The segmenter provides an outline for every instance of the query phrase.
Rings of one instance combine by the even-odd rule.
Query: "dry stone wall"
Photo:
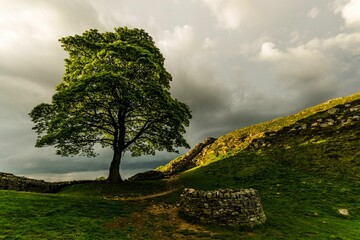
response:
[[[197,158],[200,154],[201,156],[202,151],[213,144],[213,143],[218,139],[209,137],[210,138],[205,139],[203,143],[200,143],[196,145],[189,151],[185,154],[174,161],[172,161],[166,165],[160,168],[160,172],[161,170],[163,172],[165,176],[169,176],[179,172],[185,171],[192,168],[200,165],[201,164],[198,160]]]
[[[204,191],[186,188],[182,194],[180,200],[180,214],[185,218],[198,223],[225,226],[234,226],[249,227],[251,228],[257,225],[265,223],[266,218],[260,199],[260,197],[257,190],[253,189],[243,189],[239,190],[223,189],[212,191]]]
[[[128,179],[126,180],[131,181],[135,181],[152,180],[159,179],[167,177],[163,172],[154,170],[150,170],[145,172],[136,174]]]
[[[53,193],[57,192],[63,188],[63,187],[71,185],[81,183],[90,182],[92,181],[77,181],[55,182],[46,182],[42,180],[31,179],[29,178],[24,177],[16,176],[10,173],[0,173],[0,189],[5,190],[10,190],[25,191],[45,193]]]

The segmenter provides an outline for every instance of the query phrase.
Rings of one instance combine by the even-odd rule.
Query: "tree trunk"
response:
[[[109,175],[107,179],[108,182],[112,184],[119,184],[123,182],[123,181],[120,174],[120,165],[121,161],[122,153],[121,151],[115,149],[114,152],[113,159],[110,166],[109,171]]]

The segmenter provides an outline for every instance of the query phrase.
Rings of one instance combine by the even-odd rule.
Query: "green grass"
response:
[[[360,93],[347,97],[333,100],[305,110],[297,114],[234,131],[219,139],[208,151],[205,165],[184,172],[172,179],[137,182],[128,182],[120,186],[114,186],[99,182],[71,186],[56,194],[41,194],[0,190],[0,239],[222,239],[226,240],[239,239],[360,239],[360,122],[351,125],[339,126],[318,131],[306,130],[300,134],[283,130],[297,123],[310,123],[321,117],[326,115],[325,111],[329,108],[349,102],[360,105]],[[169,206],[175,206],[184,187],[208,190],[223,188],[254,188],[259,191],[267,219],[266,223],[253,229],[220,228],[215,226],[198,226],[187,223],[180,219]],[[244,150],[252,139],[263,136],[267,132],[278,132],[271,140],[272,147],[259,150]],[[141,199],[142,196],[173,190],[171,193],[154,198]],[[350,215],[345,217],[337,212],[342,208],[348,209]],[[131,197],[131,200],[117,201],[108,199]]]
[[[242,151],[199,168],[183,173],[181,179],[183,185],[205,190],[221,188],[254,188],[259,190],[268,220],[265,225],[253,231],[252,239],[360,239],[360,139],[359,134],[360,124],[324,130],[316,133],[309,131],[302,134],[283,134],[274,141],[272,147],[259,150],[252,150]],[[221,239],[230,239],[235,232],[228,230],[218,234]],[[344,217],[337,212],[340,208],[345,208],[350,212],[350,216]],[[232,239],[242,239],[238,236],[249,237],[243,233]]]
[[[54,195],[9,191],[0,191],[0,239],[115,239],[120,233],[115,231],[108,231],[105,224],[118,216],[125,216],[134,211],[137,211],[143,207],[138,204],[123,202],[118,202],[102,200],[98,198],[61,195],[61,194]]]
[[[134,227],[136,219],[132,220],[133,223],[119,227],[117,224],[118,219],[132,219],[135,214],[143,213],[145,209],[154,204],[154,199],[156,199],[156,204],[161,203],[176,202],[181,191],[174,192],[168,195],[148,200],[124,200],[119,201],[110,199],[123,198],[123,197],[132,198],[137,198],[148,195],[170,190],[178,186],[166,180],[158,180],[135,183],[131,182],[126,183],[120,186],[109,185],[102,182],[89,183],[70,186],[59,193],[55,194],[45,194],[0,190],[0,239],[134,239],[132,236],[139,230]],[[151,235],[154,227],[150,221],[144,229],[141,236]],[[163,229],[168,231],[166,224]]]
[[[334,174],[330,176],[314,175],[303,169],[292,166],[280,165],[273,162],[273,158],[278,156],[271,154],[244,153],[212,164],[194,171],[190,171],[182,176],[185,185],[200,189],[235,188],[254,188],[258,190],[261,196],[264,209],[268,219],[264,226],[254,229],[252,239],[331,239],[332,236],[336,236],[340,239],[360,239],[360,207],[359,203],[360,195],[360,182],[341,178]],[[338,208],[347,208],[350,213],[350,217],[344,217],[337,213]],[[218,234],[226,236],[222,239],[228,239],[226,233],[230,236],[235,232],[228,230]],[[247,235],[242,233],[245,240]]]
[[[138,182],[126,182],[120,186],[107,184],[104,182],[98,182],[69,186],[62,190],[61,194],[66,194],[74,196],[85,196],[83,195],[95,197],[97,196],[100,197],[104,196],[109,197],[139,197],[154,194],[171,190],[177,187],[176,184],[171,182],[167,180],[162,180],[154,181],[148,180],[150,181]]]

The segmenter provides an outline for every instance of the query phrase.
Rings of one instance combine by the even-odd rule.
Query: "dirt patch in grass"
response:
[[[128,231],[128,236],[132,239],[191,239],[213,239],[212,237],[215,233],[209,232],[205,227],[188,223],[178,216],[178,207],[174,205],[164,204],[153,204],[141,212],[136,212],[127,217],[119,217],[106,225],[108,230],[115,230]]]
[[[163,192],[157,193],[143,196],[133,197],[102,197],[102,199],[108,200],[125,201],[136,201],[145,200],[147,199],[154,198],[166,195],[171,193],[179,189],[173,189],[165,192]]]

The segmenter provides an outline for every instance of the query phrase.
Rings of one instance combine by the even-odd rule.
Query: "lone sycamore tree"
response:
[[[169,90],[170,86],[171,76],[164,67],[164,58],[152,39],[143,29],[130,29],[125,28],[116,28],[114,32],[100,33],[96,30],[89,30],[80,35],[65,37],[59,40],[69,56],[65,61],[65,72],[61,83],[55,87],[56,91],[50,104],[46,103],[39,104],[29,114],[35,125],[34,129],[38,135],[35,147],[55,146],[57,155],[65,156],[84,155],[90,157],[95,157],[94,146],[99,144],[103,147],[110,147],[113,151],[113,157],[109,169],[108,182],[115,184],[122,182],[120,171],[121,158],[126,151],[130,151],[132,156],[139,156],[143,154],[155,154],[155,150],[166,150],[170,152],[176,152],[176,147],[189,147],[183,135],[191,117],[190,111],[187,105],[171,97]]]

